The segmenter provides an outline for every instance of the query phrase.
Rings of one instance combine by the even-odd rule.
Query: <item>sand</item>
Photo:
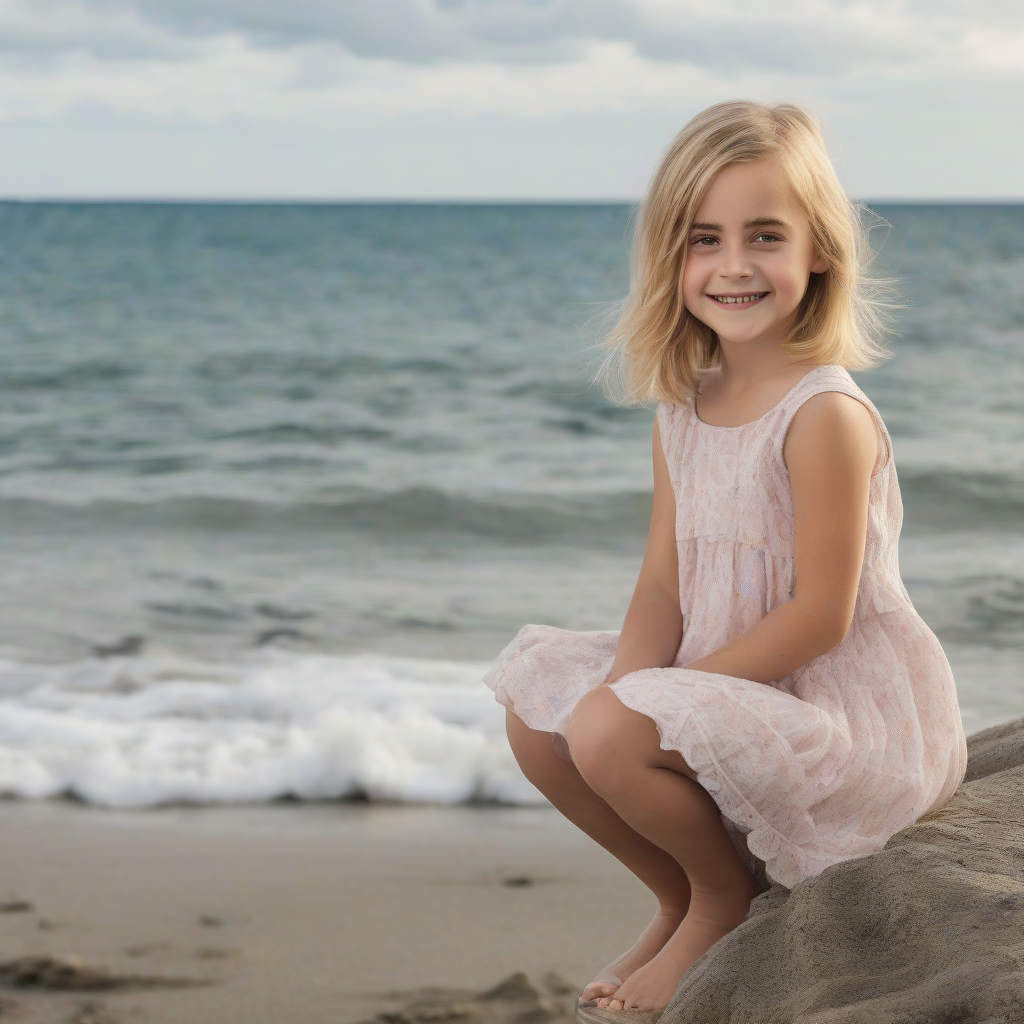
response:
[[[236,1024],[346,1024],[396,1009],[428,986],[480,991],[521,970],[536,980],[553,971],[577,986],[631,942],[655,909],[650,896],[627,871],[551,809],[393,807],[360,805],[293,805],[116,812],[59,802],[0,804],[0,984],[0,1021],[81,1024]],[[61,981],[94,990],[51,991],[31,984],[60,985]]]

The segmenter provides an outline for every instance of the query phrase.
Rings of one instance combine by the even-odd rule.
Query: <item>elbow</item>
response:
[[[825,653],[840,644],[844,639],[849,631],[853,618],[854,609],[852,603],[849,607],[835,608],[826,607],[822,608],[818,617],[817,630],[820,639],[821,653]]]
[[[822,654],[839,645],[848,633],[852,618],[842,618],[834,617],[823,627],[821,639],[822,645]]]
[[[841,604],[828,601],[815,601],[806,608],[804,621],[809,648],[814,652],[812,657],[816,657],[827,652],[841,643],[847,635],[853,620],[855,602],[845,602]]]

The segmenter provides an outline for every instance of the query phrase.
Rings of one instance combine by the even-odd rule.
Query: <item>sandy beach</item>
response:
[[[482,989],[521,969],[536,979],[551,971],[579,985],[634,938],[653,910],[649,896],[630,874],[550,809],[405,807],[332,804],[110,812],[64,802],[34,803],[0,803],[0,962],[34,955],[76,960],[84,972],[99,971],[126,981],[125,987],[86,993],[8,987],[0,991],[0,1017],[30,1024],[65,1022],[80,1024],[263,1022],[346,1024],[400,1006],[422,987]]]

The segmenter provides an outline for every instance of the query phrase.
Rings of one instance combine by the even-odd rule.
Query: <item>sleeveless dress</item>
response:
[[[774,408],[755,421],[736,427],[717,427],[700,421],[693,406],[661,404],[656,415],[675,497],[680,601],[685,630],[673,667],[632,672],[610,685],[621,702],[656,722],[664,749],[678,750],[715,801],[736,846],[756,873],[789,887],[835,863],[879,850],[891,836],[951,797],[966,771],[966,748],[953,677],[938,640],[915,611],[899,573],[897,547],[903,512],[889,435],[875,407],[841,366],[820,366],[808,372]],[[721,647],[795,595],[793,506],[783,447],[792,419],[806,400],[825,391],[853,396],[870,410],[878,431],[881,451],[871,479],[865,554],[852,624],[840,644],[779,681],[768,684],[684,668]],[[498,700],[533,729],[551,732],[561,749],[572,710],[582,696],[603,683],[613,663],[619,632],[576,632],[529,624],[509,644],[485,679]]]

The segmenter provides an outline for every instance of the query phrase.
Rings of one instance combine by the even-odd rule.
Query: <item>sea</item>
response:
[[[62,797],[108,807],[350,799],[415,803],[539,803],[542,799],[520,773],[504,740],[502,712],[480,678],[501,649],[527,621],[583,630],[619,627],[639,566],[651,501],[650,408],[620,408],[594,383],[608,318],[627,289],[632,208],[626,205],[324,205],[0,203],[0,797],[29,800]],[[885,365],[857,376],[892,432],[905,507],[900,563],[911,597],[949,655],[968,732],[1024,714],[1024,205],[872,205],[875,273],[894,279],[901,296]]]

